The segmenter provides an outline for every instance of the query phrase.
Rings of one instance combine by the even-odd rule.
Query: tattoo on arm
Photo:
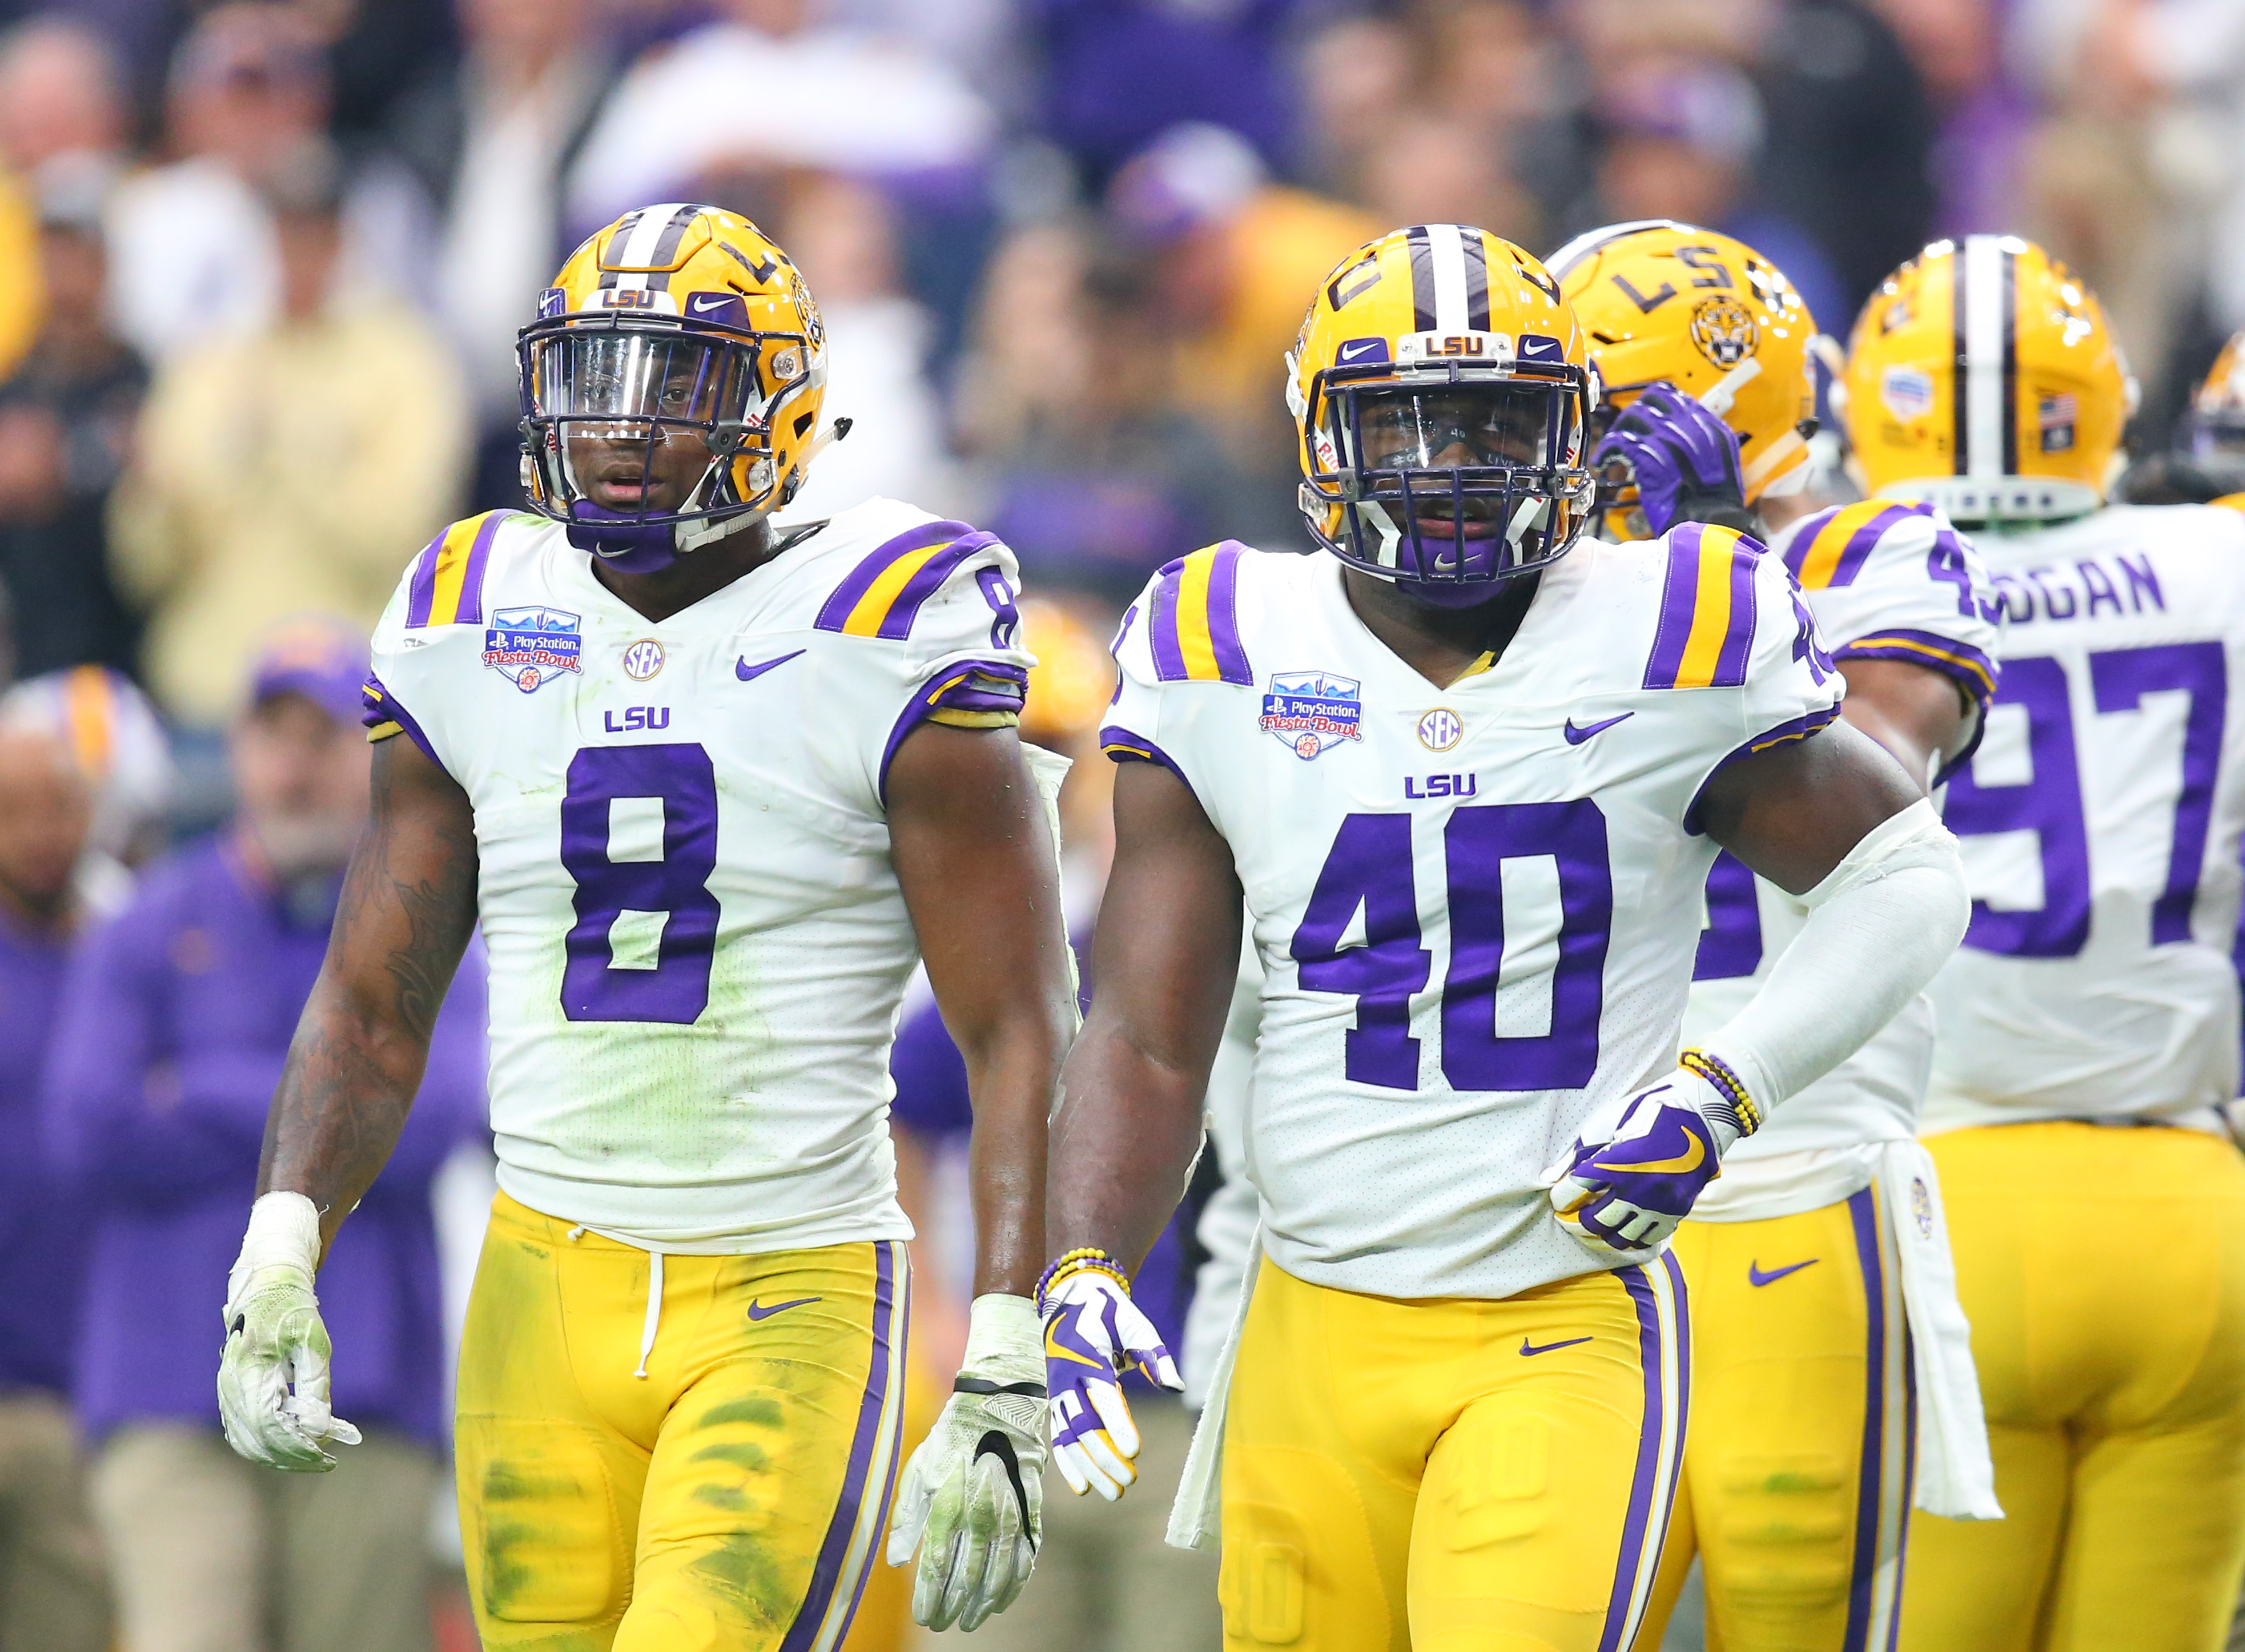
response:
[[[370,819],[351,861],[325,962],[299,1024],[268,1119],[260,1189],[302,1191],[322,1210],[322,1233],[329,1238],[377,1175],[404,1123],[424,1066],[431,1032],[475,921],[478,864],[471,809],[464,792],[405,740],[390,740],[376,749]]]

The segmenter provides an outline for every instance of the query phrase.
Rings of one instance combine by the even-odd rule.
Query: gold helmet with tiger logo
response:
[[[1317,542],[1351,566],[1451,606],[1488,600],[1498,581],[1550,565],[1573,546],[1586,524],[1596,486],[1584,462],[1586,420],[1597,396],[1579,328],[1554,278],[1524,249],[1473,226],[1431,224],[1395,230],[1355,249],[1321,281],[1287,362],[1286,402],[1297,423],[1300,508]]]
[[[2015,236],[1984,234],[1934,243],[1889,276],[1863,307],[1852,333],[1838,405],[1864,491],[1877,497],[1934,503],[1958,524],[2052,521],[2082,515],[2100,504],[2113,479],[2124,427],[2136,407],[2137,384],[2095,295],[2066,266],[2034,244]]]
[[[777,511],[795,496],[816,448],[825,379],[825,335],[815,301],[788,256],[747,219],[715,207],[677,202],[628,213],[580,245],[540,297],[538,318],[518,335],[526,491],[533,510],[568,525],[571,542],[624,572],[649,572],[730,531],[737,518]]]
[[[1699,400],[1738,436],[1745,502],[1797,492],[1810,476],[1808,439],[1817,430],[1811,347],[1817,326],[1802,298],[1775,264],[1733,237],[1672,220],[1625,222],[1588,232],[1559,250],[1549,261],[1588,336],[1590,355],[1604,386],[1606,410],[1595,418],[1598,431],[1650,385],[1664,382]],[[1610,502],[1626,517],[1636,518],[1636,531],[1619,537],[1645,537],[1631,484]]]

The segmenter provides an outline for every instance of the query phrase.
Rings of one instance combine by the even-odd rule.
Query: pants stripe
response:
[[[1866,1296],[1866,1388],[1850,1594],[1842,1652],[1892,1648],[1898,1626],[1898,1603],[1915,1439],[1915,1394],[1908,1356],[1906,1317],[1899,1297],[1898,1269],[1889,1265],[1879,1211],[1880,1191],[1875,1185],[1853,1195],[1848,1202]]]
[[[1687,1421],[1690,1357],[1686,1294],[1681,1269],[1672,1255],[1664,1254],[1651,1263],[1616,1270],[1638,1310],[1645,1396],[1638,1456],[1599,1652],[1618,1652],[1632,1643],[1649,1603],[1680,1469]]]
[[[808,1593],[781,1646],[780,1652],[825,1652],[837,1642],[865,1581],[865,1562],[870,1545],[861,1541],[864,1513],[884,1504],[885,1497],[866,1498],[869,1477],[878,1466],[894,1470],[894,1439],[902,1408],[901,1358],[904,1326],[894,1312],[903,1267],[903,1247],[895,1242],[877,1242],[874,1247],[877,1272],[868,1378],[836,1507],[817,1558]]]
[[[865,1527],[862,1556],[855,1564],[854,1581],[847,1594],[847,1604],[831,1636],[822,1642],[821,1652],[829,1652],[846,1642],[865,1588],[882,1547],[901,1466],[912,1284],[907,1250],[899,1244],[899,1269],[905,1283],[898,1323],[900,1328],[892,1364],[889,1417],[884,1426],[885,1462],[876,1461],[872,1471],[882,1489],[870,1527]]]

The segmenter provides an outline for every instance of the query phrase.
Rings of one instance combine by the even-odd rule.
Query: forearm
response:
[[[1135,1271],[1156,1241],[1183,1195],[1203,1137],[1202,1103],[1205,1075],[1161,1061],[1131,1039],[1126,1027],[1100,1017],[1095,1012],[1071,1053],[1062,1077],[1063,1106],[1054,1125],[1048,1249],[1055,1256],[1082,1247],[1102,1249]]]
[[[1066,1041],[1065,1029],[1053,1019],[1027,1016],[987,1049],[965,1051],[974,1118],[968,1153],[977,1248],[973,1293],[1030,1296],[1042,1266],[1048,1117]]]
[[[1955,841],[1926,802],[1920,801],[1873,829],[1805,899],[1811,909],[1806,924],[1778,961],[1760,989],[1733,1020],[1697,1046],[1733,1070],[1758,1108],[1773,1108],[1829,1071],[1879,1032],[1930,981],[1961,941],[1970,917],[1970,898]]]

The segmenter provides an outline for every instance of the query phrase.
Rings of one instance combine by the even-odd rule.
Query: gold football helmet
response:
[[[2082,515],[2102,503],[2114,470],[2124,426],[2136,406],[2137,385],[2094,295],[2066,267],[2034,244],[2013,236],[1978,235],[1934,243],[1889,276],[1867,302],[1854,328],[1838,403],[1864,491],[1878,497],[1933,502],[1957,523],[2038,522]]]
[[[2238,333],[2226,342],[2196,394],[2182,422],[2183,449],[2196,458],[2245,457],[2245,333]]]
[[[1496,581],[1544,566],[1570,550],[1587,523],[1595,483],[1583,462],[1587,417],[1597,396],[1580,330],[1556,280],[1529,253],[1492,234],[1468,226],[1434,224],[1395,230],[1354,250],[1320,283],[1287,362],[1287,403],[1297,422],[1300,508],[1317,542],[1353,568],[1407,585],[1425,599],[1459,606],[1487,599]]]
[[[825,337],[816,303],[788,256],[746,219],[708,206],[665,204],[627,213],[581,244],[540,297],[538,319],[519,334],[525,491],[539,512],[570,525],[571,541],[625,572],[649,572],[722,534],[734,518],[779,509],[796,495],[815,450],[825,378]],[[641,480],[637,511],[605,507],[590,497],[585,468],[634,444]],[[655,502],[658,477],[701,465],[675,503]]]
[[[1618,412],[1651,384],[1664,381],[1706,403],[1739,436],[1746,502],[1795,492],[1808,481],[1815,403],[1810,348],[1817,327],[1805,302],[1776,266],[1734,238],[1673,220],[1653,220],[1619,224],[1589,232],[1555,254],[1550,262],[1586,333],[1611,412]]]

